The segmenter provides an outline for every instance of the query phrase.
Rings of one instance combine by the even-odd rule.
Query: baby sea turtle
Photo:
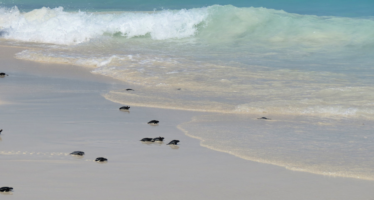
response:
[[[84,152],[80,151],[75,151],[69,154],[72,155],[83,156],[84,154]]]
[[[0,192],[12,192],[13,191],[13,187],[1,187],[0,190]]]
[[[173,140],[166,145],[178,145],[176,144],[181,141],[178,140]]]
[[[123,106],[119,108],[119,110],[124,111],[128,111],[130,108],[130,106]]]
[[[157,120],[152,120],[148,122],[148,124],[152,125],[156,125],[160,122]]]
[[[153,142],[153,139],[151,138],[144,138],[139,141],[146,142]]]
[[[162,142],[164,139],[164,137],[160,137],[162,136],[158,137],[157,137],[152,140],[152,142],[158,141]]]
[[[0,129],[0,135],[2,133],[3,129]]]
[[[259,119],[270,120],[270,118],[262,117],[260,118],[256,118]]]
[[[107,162],[108,160],[108,159],[103,157],[99,157],[94,160],[97,162]]]
[[[129,88],[127,89],[125,90],[127,91],[134,91],[134,90]]]
[[[0,72],[0,77],[4,77],[9,75],[3,72]]]

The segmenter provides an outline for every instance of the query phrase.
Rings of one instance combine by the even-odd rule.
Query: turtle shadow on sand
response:
[[[13,192],[0,192],[1,195],[13,195]]]
[[[107,164],[109,162],[99,162],[94,160],[94,162],[96,162],[98,164]]]
[[[151,141],[141,141],[142,144],[148,145],[152,145],[161,146],[163,144],[165,143],[161,141],[153,141],[155,142]]]
[[[262,118],[258,118],[256,119],[263,120],[272,120],[270,118],[264,117],[260,117]]]
[[[165,142],[160,141],[156,141],[152,143],[155,145],[160,146]]]
[[[151,145],[155,142],[146,141],[143,141],[140,143],[147,145]]]
[[[174,150],[178,150],[179,148],[179,146],[175,145],[169,145],[170,148]]]
[[[84,159],[84,156],[74,155],[71,156],[75,159],[81,160]]]

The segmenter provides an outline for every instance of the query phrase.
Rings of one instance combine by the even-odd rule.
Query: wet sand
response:
[[[10,76],[0,80],[0,100],[10,104],[0,104],[0,129],[4,129],[0,141],[0,186],[14,186],[14,192],[9,194],[0,194],[1,198],[18,199],[58,200],[67,199],[192,199],[270,199],[340,199],[374,199],[372,193],[374,182],[348,178],[337,178],[287,170],[281,167],[244,160],[228,154],[211,150],[200,146],[200,141],[186,136],[177,126],[205,113],[131,106],[130,112],[122,112],[117,109],[122,105],[107,100],[101,95],[113,89],[132,87],[118,81],[89,73],[88,69],[73,66],[44,64],[16,60],[11,56],[20,50],[0,47],[1,58],[0,71],[8,72]],[[139,140],[145,137],[159,137],[165,137],[164,143],[141,143]],[[80,149],[86,153],[84,157],[74,157],[67,154]],[[174,139],[182,141],[178,147],[167,146],[166,143]],[[95,163],[94,159],[101,156],[108,158],[108,163]],[[161,120],[159,126],[151,126],[146,123],[153,119]]]

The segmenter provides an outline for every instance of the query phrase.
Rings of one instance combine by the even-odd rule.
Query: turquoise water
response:
[[[85,11],[100,10],[145,11],[143,10],[166,9],[187,9],[215,5],[232,5],[238,7],[263,7],[295,13],[302,14],[308,14],[326,16],[348,16],[352,17],[363,16],[374,16],[374,2],[370,0],[358,0],[354,1],[350,0],[317,0],[313,1],[303,0],[204,0],[206,1],[190,0],[181,1],[173,0],[149,0],[140,2],[135,0],[113,0],[109,1],[93,0],[80,0],[76,1],[70,0],[63,1],[59,0],[7,0],[3,0],[1,4],[8,7],[16,5],[22,10],[29,10],[39,8],[44,6],[49,7],[56,7],[61,6],[68,10],[76,10],[80,9]]]
[[[208,147],[233,154],[242,158],[274,164],[301,171],[374,180],[372,151],[368,144],[374,142],[370,132],[374,119],[374,56],[374,35],[373,2],[369,1],[288,1],[151,1],[139,3],[134,1],[111,1],[103,3],[99,1],[3,1],[0,7],[0,41],[1,45],[20,46],[28,48],[16,54],[15,58],[37,62],[67,64],[89,67],[93,73],[118,79],[137,87],[135,94],[123,90],[111,91],[103,96],[109,100],[133,106],[146,106],[175,109],[204,111],[223,114],[194,119],[193,123],[183,126],[184,130],[193,131],[190,135],[204,140]],[[264,127],[256,121],[256,117],[269,116],[276,121]],[[225,127],[210,124],[224,124],[229,118],[234,120]],[[260,147],[251,143],[255,138]],[[322,156],[321,149],[329,154]],[[249,133],[250,127],[257,127]]]
[[[77,50],[79,54],[94,53],[90,46],[95,45],[95,50],[105,57],[120,54],[126,54],[130,51],[151,54],[157,50],[156,54],[166,55],[182,58],[187,56],[197,60],[212,62],[217,62],[217,57],[224,62],[235,62],[245,65],[261,65],[272,68],[295,70],[324,71],[345,74],[370,81],[373,68],[371,64],[374,47],[374,21],[370,18],[353,18],[330,16],[300,15],[279,10],[251,7],[219,6],[219,5],[191,9],[154,11],[148,12],[117,12],[113,13],[87,12],[66,12],[63,7],[35,9],[25,13],[16,8],[2,8],[0,16],[3,37],[11,40],[62,45],[61,48],[72,48]],[[85,58],[91,55],[80,55]]]

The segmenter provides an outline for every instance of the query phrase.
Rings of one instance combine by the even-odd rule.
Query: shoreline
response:
[[[36,67],[37,71],[46,75],[50,75],[64,78],[68,77],[76,79],[84,78],[85,80],[98,81],[104,83],[110,83],[113,85],[125,85],[129,87],[137,89],[139,86],[128,83],[113,77],[92,73],[91,68],[78,65],[70,65],[67,63],[62,63],[58,64],[41,62],[24,60],[22,59],[12,58],[12,59],[30,66]],[[200,146],[216,151],[228,154],[249,161],[272,165],[294,171],[304,172],[318,175],[336,177],[350,178],[373,181],[374,179],[363,175],[351,174],[343,172],[318,170],[305,168],[301,166],[292,166],[292,163],[287,163],[280,161],[265,159],[261,157],[242,154],[239,152],[234,152],[224,147],[220,147],[212,143],[208,144],[206,143],[204,138],[199,136],[193,135],[188,133],[188,130],[182,128],[183,125],[190,124],[195,120],[193,119],[190,121],[186,121],[176,127],[186,135],[200,141]],[[109,101],[120,104],[130,104],[133,106],[148,108],[163,109],[174,111],[187,112],[195,112],[200,114],[198,115],[209,115],[213,118],[216,116],[225,115],[245,116],[244,117],[255,121],[259,115],[244,113],[234,113],[228,112],[207,110],[178,108],[171,106],[163,106],[156,103],[155,105],[150,101],[144,100],[150,104],[150,105],[143,103],[140,97],[149,98],[145,92],[150,92],[149,89],[145,89],[142,93],[129,94],[121,93],[119,94],[126,96],[126,101],[111,98],[111,94],[117,92],[119,87],[112,87],[111,89],[101,93],[102,97]],[[7,47],[0,50],[3,54],[6,49],[5,57],[10,57],[10,55],[14,55],[21,49],[29,49],[25,47],[17,47],[15,48]],[[280,115],[268,115],[264,113],[267,117],[280,119],[286,117],[286,120],[279,120],[288,123],[287,118],[300,117],[297,115],[286,115],[288,114]],[[320,124],[328,125],[323,119],[316,121]],[[305,118],[307,121],[312,119]],[[54,67],[45,67],[50,65]],[[305,116],[309,118],[314,116]],[[300,123],[306,123],[301,120]],[[25,70],[24,66],[21,70]],[[90,77],[95,77],[94,80]],[[26,70],[30,73],[32,71]],[[291,119],[292,122],[295,119]],[[369,120],[368,123],[365,124],[370,124]]]
[[[195,116],[189,121],[178,125],[177,128],[182,131],[186,135],[200,141],[200,146],[216,151],[234,156],[241,159],[259,163],[283,168],[291,171],[311,174],[325,177],[338,178],[348,178],[369,181],[374,181],[374,178],[362,173],[358,174],[340,169],[335,166],[329,166],[329,168],[323,168],[321,169],[317,167],[302,166],[300,162],[290,162],[280,159],[274,159],[274,157],[265,156],[263,157],[243,151],[240,151],[240,147],[226,144],[231,141],[225,141],[226,138],[219,134],[219,130],[224,128],[218,124],[222,123],[231,124],[222,118],[229,120],[231,116],[235,116],[238,118],[244,118],[246,123],[254,129],[260,129],[259,132],[263,131],[264,135],[266,131],[260,127],[264,125],[271,126],[256,119],[254,115],[241,116],[236,114],[222,114],[215,116],[209,112],[202,115]],[[213,125],[218,125],[215,129],[217,136],[212,138],[210,134],[204,134],[204,132],[209,132],[214,129],[203,128],[212,126]],[[283,123],[287,124],[287,120],[277,120],[270,123]],[[250,148],[246,151],[259,151],[259,149],[254,148]],[[369,129],[372,129],[372,124],[365,122]],[[355,123],[347,122],[348,126],[354,126]],[[318,123],[328,126],[331,124],[320,122]],[[248,142],[247,146],[253,145],[253,143]],[[235,129],[229,130],[233,132],[238,131]],[[360,126],[360,120],[356,125]],[[236,124],[237,125],[244,122],[242,121]],[[227,130],[234,127],[230,126]],[[219,144],[227,142],[224,145]],[[298,121],[302,123],[302,120]],[[279,128],[283,128],[280,125]],[[259,126],[255,124],[260,124]],[[242,123],[243,127],[245,127]]]
[[[0,88],[4,100],[15,104],[3,104],[0,116],[1,126],[5,128],[0,143],[1,152],[15,152],[10,155],[0,154],[0,159],[4,164],[0,167],[0,171],[8,173],[2,175],[2,183],[16,188],[11,198],[18,199],[100,199],[104,198],[119,199],[126,198],[147,199],[161,196],[165,199],[174,199],[176,195],[181,199],[248,199],[249,196],[256,199],[333,199],[372,198],[371,189],[374,182],[340,177],[335,178],[301,172],[290,171],[281,167],[246,160],[202,147],[199,140],[191,138],[178,129],[179,125],[187,122],[193,117],[204,113],[139,107],[132,107],[129,114],[118,111],[120,105],[107,100],[100,95],[114,88],[127,86],[124,83],[108,78],[88,73],[88,70],[73,66],[49,65],[7,58],[5,63],[12,64],[4,67],[13,74],[2,81],[7,86]],[[180,139],[181,143],[178,149],[173,149],[163,144],[143,144],[137,141],[146,136],[165,136],[167,140]],[[65,155],[76,150],[85,150],[87,155],[82,159]],[[110,160],[107,164],[99,164],[91,161],[97,156],[105,156]],[[155,117],[161,121],[160,126],[152,127],[145,123]]]
[[[330,121],[338,121],[344,118],[321,118],[312,119],[314,115],[299,116],[301,115],[279,114],[257,113],[258,115],[254,113],[237,112],[228,112],[212,110],[206,102],[193,101],[193,103],[183,100],[174,93],[174,97],[178,98],[179,103],[175,103],[171,97],[164,98],[163,96],[157,96],[147,87],[132,84],[123,80],[101,74],[93,73],[92,67],[77,65],[71,65],[67,63],[54,63],[31,61],[18,58],[14,56],[17,61],[36,67],[37,71],[47,75],[57,76],[58,77],[83,78],[96,77],[93,81],[97,81],[114,85],[125,85],[138,91],[134,94],[125,92],[117,92],[123,90],[123,87],[112,87],[111,89],[101,93],[102,97],[109,101],[120,104],[130,104],[133,106],[149,108],[164,109],[183,112],[196,112],[200,115],[210,115],[213,119],[216,116],[225,115],[242,116],[251,121],[256,120],[260,116],[265,116],[276,119],[275,121],[282,121],[287,124],[296,122],[305,123],[305,126],[313,126],[315,122],[319,125],[328,125]],[[295,163],[281,160],[265,158],[261,156],[243,154],[242,152],[235,152],[226,147],[223,147],[213,143],[207,144],[202,136],[188,134],[188,130],[182,128],[180,123],[177,128],[183,132],[188,136],[199,140],[203,147],[235,156],[241,159],[282,167],[288,170],[304,172],[325,176],[352,178],[363,180],[367,180],[374,181],[373,177],[366,174],[357,174],[339,170],[334,171],[334,166],[329,166],[325,169],[315,169]],[[15,48],[7,47],[0,50],[3,54],[6,48],[5,57],[16,54],[21,49],[30,49],[26,47],[17,47]],[[351,120],[374,126],[370,120],[368,121],[363,118],[352,119]],[[208,110],[193,109],[195,103],[205,104]],[[184,107],[172,106],[175,104],[180,106],[183,101]],[[52,68],[44,67],[48,65],[57,66]],[[258,123],[254,122],[255,126],[260,129]],[[212,102],[216,106],[220,104],[219,102]],[[303,120],[294,120],[299,117],[304,118]],[[191,125],[192,121],[182,123]],[[215,138],[209,138],[212,142]],[[227,107],[222,104],[222,108]],[[216,122],[220,124],[224,121]],[[123,97],[119,98],[118,95]],[[193,91],[187,91],[190,93]]]

